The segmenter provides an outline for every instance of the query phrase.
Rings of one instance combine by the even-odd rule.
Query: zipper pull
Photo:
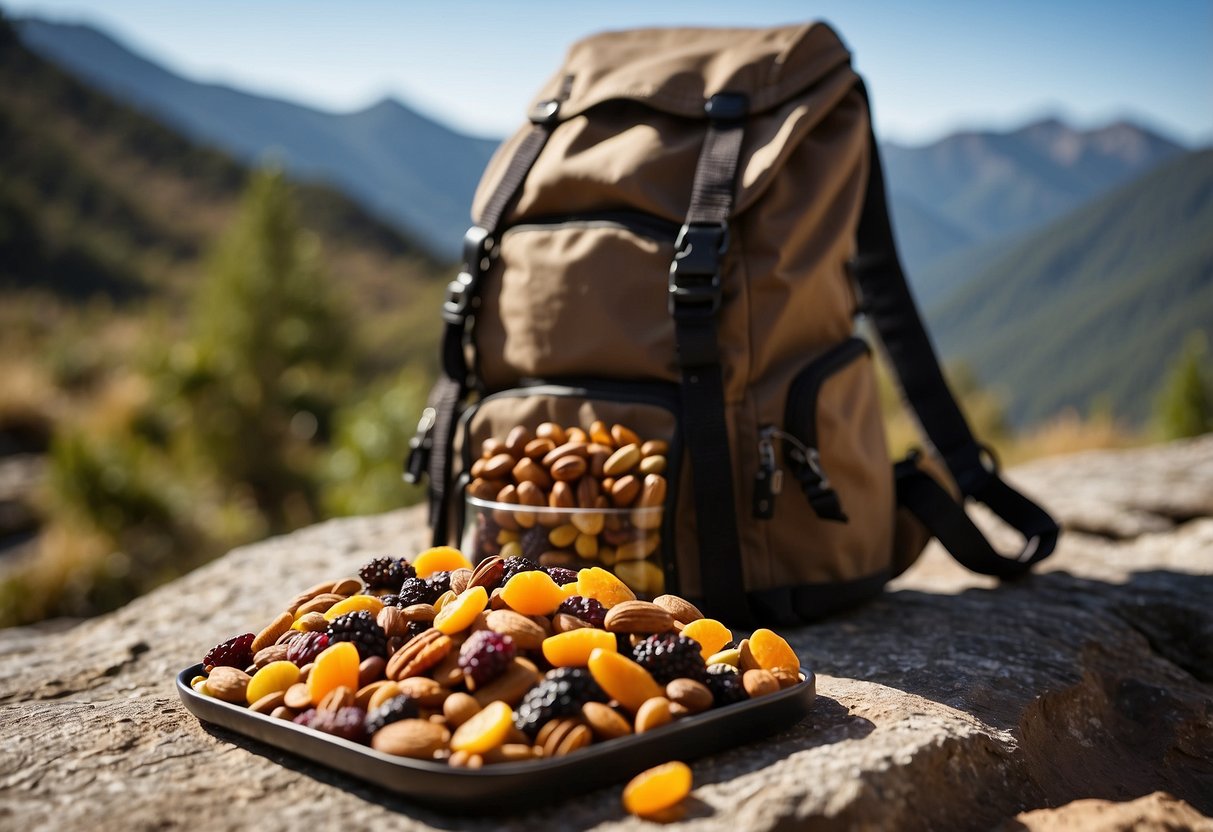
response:
[[[773,518],[775,497],[782,491],[783,471],[777,466],[773,440],[773,427],[767,427],[760,430],[758,447],[759,453],[759,465],[756,473],[753,502],[753,516],[759,519],[769,519]]]
[[[816,514],[823,519],[847,523],[848,517],[842,509],[838,495],[822,467],[819,451],[816,447],[807,445],[796,436],[771,426],[765,430],[763,434],[781,439],[785,442],[785,454],[790,464],[793,474],[800,483],[808,501]]]
[[[427,471],[433,444],[432,432],[436,421],[436,410],[432,407],[426,407],[423,411],[418,423],[415,434],[409,444],[410,450],[405,462],[402,478],[407,484],[419,484]]]

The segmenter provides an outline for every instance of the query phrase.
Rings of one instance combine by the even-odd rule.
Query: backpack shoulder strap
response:
[[[980,501],[1025,537],[1026,545],[1016,556],[1004,556],[994,549],[957,501],[911,458],[897,465],[897,493],[899,503],[910,509],[961,564],[978,573],[1006,577],[1021,574],[1053,552],[1060,529],[1052,516],[1003,481],[992,453],[974,437],[944,377],[910,290],[897,251],[889,218],[882,167],[874,133],[869,123],[869,176],[857,233],[857,256],[854,273],[862,294],[864,306],[901,384],[903,395],[912,407],[929,442],[949,469],[964,499]],[[861,81],[859,90],[866,104],[868,95]]]

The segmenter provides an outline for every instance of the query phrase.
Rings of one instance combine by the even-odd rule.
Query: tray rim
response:
[[[470,779],[497,779],[522,775],[540,774],[565,767],[568,761],[564,756],[536,760],[493,764],[477,769],[455,767],[443,762],[391,755],[371,747],[317,731],[194,691],[188,682],[196,676],[203,675],[203,665],[199,663],[185,668],[175,676],[176,687],[184,705],[198,721],[219,725],[254,740],[298,754],[299,752],[254,735],[228,724],[212,722],[202,717],[190,704],[201,703],[204,707],[217,706],[237,720],[250,719],[275,731],[284,731],[310,741],[327,742],[397,768]],[[689,716],[643,734],[635,734],[592,745],[577,752],[578,762],[600,757],[611,756],[636,748],[660,743],[665,738],[703,729],[716,723],[738,719],[741,714],[757,710],[769,710],[773,705],[805,697],[805,714],[816,699],[816,674],[802,668],[803,681],[796,685],[762,697]],[[315,762],[354,777],[358,775],[343,768],[321,761]],[[788,723],[787,728],[796,725],[798,721]]]

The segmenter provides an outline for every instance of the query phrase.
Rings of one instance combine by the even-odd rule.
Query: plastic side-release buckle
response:
[[[415,485],[421,482],[428,468],[433,442],[432,434],[437,414],[434,407],[426,407],[422,412],[414,435],[409,443],[410,451],[406,459],[402,478],[407,484]]]
[[[478,296],[480,277],[489,266],[495,243],[488,230],[479,226],[472,226],[465,234],[463,249],[463,268],[456,278],[448,284],[446,298],[443,305],[443,318],[448,324],[461,325],[465,322]]]
[[[728,247],[729,242],[727,222],[715,223],[689,223],[682,226],[675,243],[675,254],[669,270],[669,312],[675,317],[711,316],[719,310],[721,302],[720,262]]]

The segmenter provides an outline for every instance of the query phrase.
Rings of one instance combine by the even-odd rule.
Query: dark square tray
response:
[[[613,784],[621,784],[644,769],[675,759],[686,761],[733,748],[768,736],[795,724],[808,714],[816,697],[815,678],[810,672],[802,683],[767,696],[688,717],[653,731],[594,744],[567,756],[525,762],[496,764],[473,770],[451,767],[444,763],[398,757],[199,694],[190,687],[190,680],[204,671],[199,663],[181,671],[175,682],[184,706],[200,720],[211,723],[409,797],[420,803],[465,813],[535,805],[555,793],[570,796]]]

